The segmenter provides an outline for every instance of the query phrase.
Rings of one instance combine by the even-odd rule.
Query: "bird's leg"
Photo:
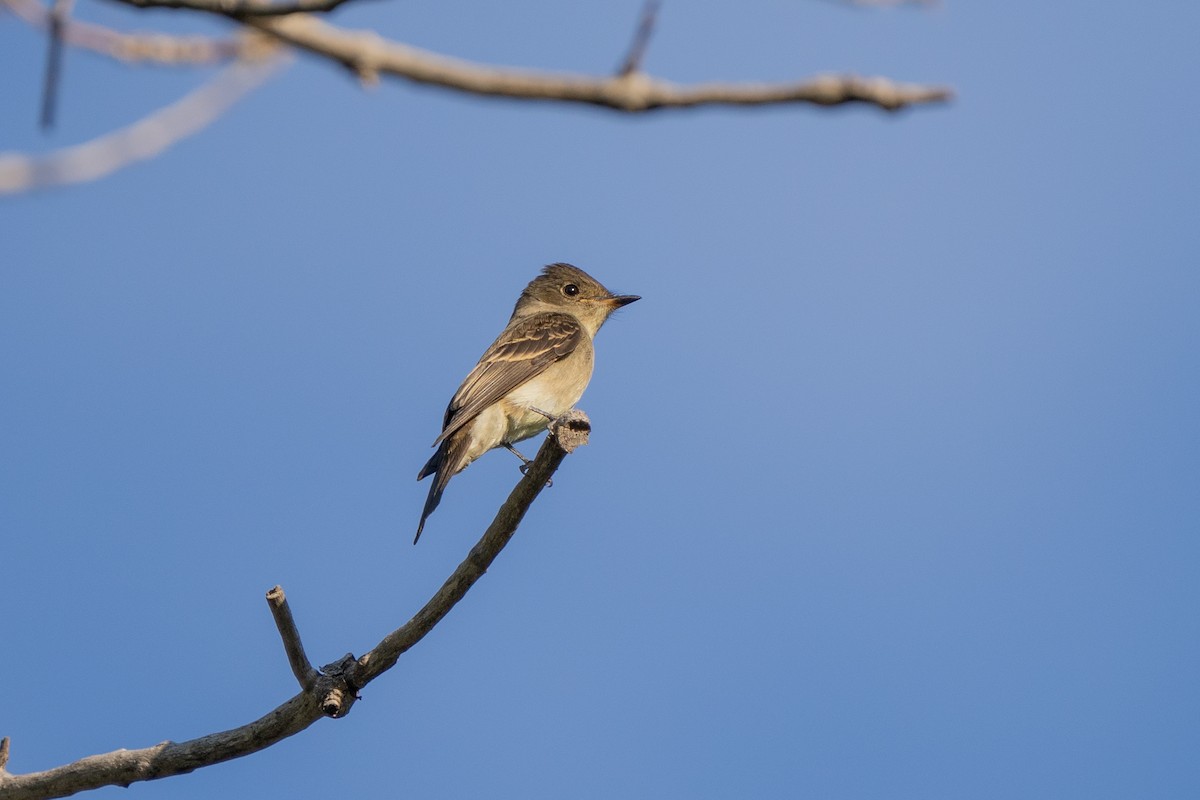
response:
[[[546,418],[548,422],[552,422],[557,418],[547,412],[540,409],[532,406],[527,406],[528,410],[532,412],[542,416]]]
[[[522,461],[522,465],[519,467],[520,471],[523,475],[527,473],[529,466],[532,462],[532,460],[525,458],[511,443],[502,442],[502,446],[516,456]],[[547,488],[553,485],[552,479],[548,479],[546,485]]]
[[[521,474],[526,474],[529,466],[533,461],[526,458],[520,453],[509,443],[502,443],[505,448],[521,459],[523,463],[520,468]],[[552,414],[533,406],[526,406],[527,410],[547,418],[548,423],[553,422],[556,418]],[[551,487],[553,483],[552,479],[548,479],[546,485],[547,488]]]
[[[502,442],[502,446],[521,460],[522,463],[521,471],[523,475],[532,461],[519,452],[512,444],[506,442]]]

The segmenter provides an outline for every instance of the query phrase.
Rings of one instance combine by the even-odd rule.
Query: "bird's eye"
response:
[[[572,283],[569,283],[563,286],[562,290],[564,294],[571,297],[576,296],[579,292],[578,286]]]

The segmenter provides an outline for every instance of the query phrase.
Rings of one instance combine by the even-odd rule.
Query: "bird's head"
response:
[[[555,263],[545,267],[540,275],[528,284],[518,300],[513,313],[513,318],[551,311],[568,313],[576,317],[593,335],[613,311],[639,299],[637,295],[615,295],[584,271],[568,263]]]

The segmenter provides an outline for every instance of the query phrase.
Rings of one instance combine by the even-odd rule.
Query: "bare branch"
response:
[[[640,70],[643,59],[656,23],[661,4],[658,0],[646,0],[642,12],[641,18],[629,51],[622,65],[618,70],[617,74],[623,76]]]
[[[4,773],[6,770],[6,766],[9,758],[10,748],[10,738],[6,736],[0,739],[0,773]]]
[[[87,757],[66,765],[41,772],[22,774],[0,774],[0,795],[6,800],[41,800],[67,796],[75,793],[113,785],[127,786],[131,783],[176,775],[259,751],[304,729],[323,716],[316,702],[309,693],[300,693],[258,720],[235,729],[179,743],[167,741],[151,747],[134,750],[123,749]]]
[[[892,111],[914,104],[947,102],[953,95],[948,88],[895,83],[885,78],[862,78],[854,76],[824,76],[792,83],[717,83],[678,85],[637,72],[610,77],[555,74],[481,65],[436,54],[382,38],[372,32],[347,32],[306,14],[276,18],[246,18],[245,23],[273,35],[290,44],[341,63],[368,80],[383,73],[416,82],[481,95],[590,104],[624,112],[640,112],[668,108],[686,108],[709,105],[762,105],[788,103],[808,103],[828,106],[859,101]]]
[[[127,4],[142,8],[160,8],[190,10],[221,14],[237,18],[248,16],[279,16],[298,13],[325,13],[333,10],[351,0],[296,0],[275,4],[258,0],[121,0]]]
[[[832,0],[830,1],[838,4],[856,6],[858,7],[891,8],[908,5],[935,7],[940,4],[939,0]]]
[[[356,661],[351,654],[325,667],[299,693],[263,717],[241,727],[179,743],[167,742],[137,750],[118,750],[88,757],[41,773],[11,774],[1,769],[8,752],[8,739],[0,740],[0,796],[7,800],[45,800],[111,785],[127,786],[134,782],[168,777],[254,753],[307,728],[322,716],[344,717],[357,697],[357,691],[395,664],[400,655],[432,629],[482,576],[513,535],[524,515],[569,451],[586,442],[590,426],[584,413],[574,410],[552,424],[550,433],[528,470],[501,507],[486,532],[433,597],[409,622],[384,638],[377,647]],[[282,623],[280,609],[286,608],[283,590],[276,586],[268,595],[273,615],[287,646],[289,639],[299,649],[299,636],[289,613]],[[297,661],[289,650],[289,659],[295,673]]]
[[[350,675],[352,685],[361,687],[394,665],[400,656],[423,638],[450,610],[485,572],[512,536],[532,502],[545,486],[566,455],[586,440],[590,425],[585,413],[573,410],[552,424],[552,431],[527,469],[524,477],[514,489],[481,539],[438,591],[409,622],[386,636],[374,649],[359,658]]]
[[[39,156],[20,154],[0,154],[0,194],[94,180],[137,162],[156,156],[178,141],[196,133],[217,119],[239,99],[265,81],[286,59],[276,58],[254,64],[240,60],[221,71],[214,79],[170,105],[156,111],[134,124],[84,143]]]
[[[786,83],[716,83],[679,85],[634,71],[612,77],[557,74],[485,65],[443,56],[381,37],[371,31],[349,32],[328,24],[311,15],[295,13],[277,16],[239,14],[194,3],[225,5],[234,0],[116,0],[139,8],[189,2],[188,8],[232,16],[291,45],[343,64],[369,83],[383,73],[416,82],[479,95],[590,104],[629,113],[669,108],[687,108],[709,105],[767,105],[789,103],[805,103],[828,106],[859,102],[894,111],[910,105],[947,102],[954,96],[949,88],[898,83],[885,78],[863,78],[856,76],[819,76],[809,80]]]
[[[266,593],[266,598],[282,640],[290,666],[302,690],[307,688],[316,678],[318,673],[312,666],[306,654],[285,594],[281,586],[277,585]]]
[[[176,36],[158,33],[122,33],[103,26],[76,20],[66,20],[61,32],[64,43],[101,54],[125,62],[154,62],[171,65],[189,65],[221,62],[237,57],[261,57],[266,49],[264,37],[257,34],[229,39],[218,39],[202,36]],[[6,7],[15,15],[31,26],[49,28],[51,14],[36,0],[0,0],[0,7]]]

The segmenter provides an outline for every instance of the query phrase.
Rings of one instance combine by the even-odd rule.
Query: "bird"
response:
[[[522,290],[507,326],[483,354],[450,401],[444,415],[442,431],[432,445],[438,449],[419,472],[417,481],[434,475],[413,542],[418,543],[428,517],[437,508],[449,480],[490,449],[504,447],[521,459],[523,472],[530,462],[513,445],[546,430],[550,422],[570,410],[582,395],[592,375],[594,360],[593,336],[614,311],[642,298],[636,295],[616,295],[577,266],[561,262],[548,265]]]

